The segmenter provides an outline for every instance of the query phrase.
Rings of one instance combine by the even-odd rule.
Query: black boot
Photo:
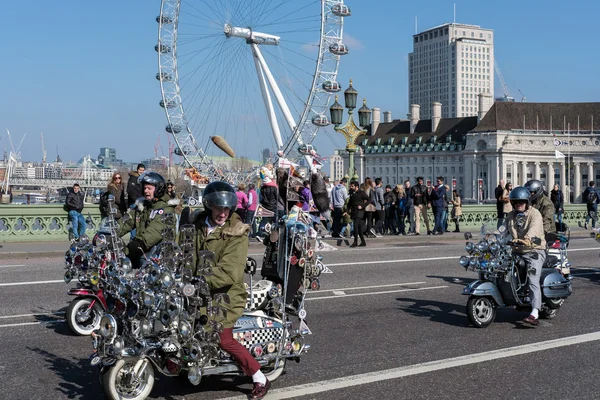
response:
[[[349,246],[352,247],[353,247],[353,248],[358,246],[358,245],[357,241],[354,241],[352,245]]]

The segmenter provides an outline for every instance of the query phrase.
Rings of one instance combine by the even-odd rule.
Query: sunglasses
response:
[[[121,179],[121,177],[119,176],[117,177],[114,178],[116,179]]]

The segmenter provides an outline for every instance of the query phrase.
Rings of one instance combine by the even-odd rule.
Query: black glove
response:
[[[132,263],[132,267],[135,269],[140,269],[142,262],[142,258],[145,252],[145,245],[141,240],[135,239],[128,243],[127,248],[128,252],[128,256]]]

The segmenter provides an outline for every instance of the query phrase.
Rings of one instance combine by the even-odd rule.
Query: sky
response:
[[[160,136],[158,155],[166,155],[168,137],[164,130],[166,120],[164,112],[158,105],[161,95],[157,79],[157,55],[153,47],[157,42],[157,22],[160,0],[108,0],[92,2],[76,0],[24,0],[4,3],[1,30],[4,39],[0,64],[0,151],[11,148],[4,128],[10,129],[15,147],[26,132],[21,149],[22,160],[42,160],[40,135],[43,131],[48,158],[53,160],[58,152],[63,160],[77,160],[87,153],[96,158],[100,147],[116,147],[118,158],[134,162],[154,155],[156,142]],[[393,118],[405,118],[408,111],[407,57],[411,51],[416,17],[421,31],[453,20],[453,4],[456,4],[456,22],[476,25],[495,30],[495,57],[511,93],[519,101],[519,88],[531,102],[575,102],[598,101],[600,86],[597,71],[600,60],[597,41],[597,16],[600,12],[600,2],[583,0],[561,1],[552,0],[538,1],[423,0],[419,1],[377,0],[355,0],[344,2],[352,8],[352,16],[345,19],[344,34],[351,53],[342,57],[338,77],[344,88],[351,77],[360,97],[366,97],[369,106],[391,111]],[[346,142],[328,127],[316,140],[321,156],[327,156]],[[498,82],[494,94],[502,95]],[[200,7],[203,1],[190,1]],[[246,0],[249,5],[260,0]]]

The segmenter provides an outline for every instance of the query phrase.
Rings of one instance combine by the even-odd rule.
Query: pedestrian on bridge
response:
[[[107,187],[107,192],[114,196],[114,203],[118,213],[114,216],[116,220],[120,219],[126,211],[125,188],[123,183],[121,174],[119,172],[115,172],[112,177],[111,181]]]
[[[82,214],[82,211],[84,207],[84,194],[80,191],[80,187],[78,183],[75,183],[72,188],[72,191],[68,193],[65,203],[68,210],[69,219],[72,225],[73,236],[76,241],[83,235],[84,235],[87,227],[85,219]]]
[[[143,197],[143,189],[142,185],[139,181],[139,177],[145,172],[145,165],[140,163],[137,167],[136,171],[129,172],[129,178],[127,186],[127,203],[130,208],[135,204],[136,200]]]

